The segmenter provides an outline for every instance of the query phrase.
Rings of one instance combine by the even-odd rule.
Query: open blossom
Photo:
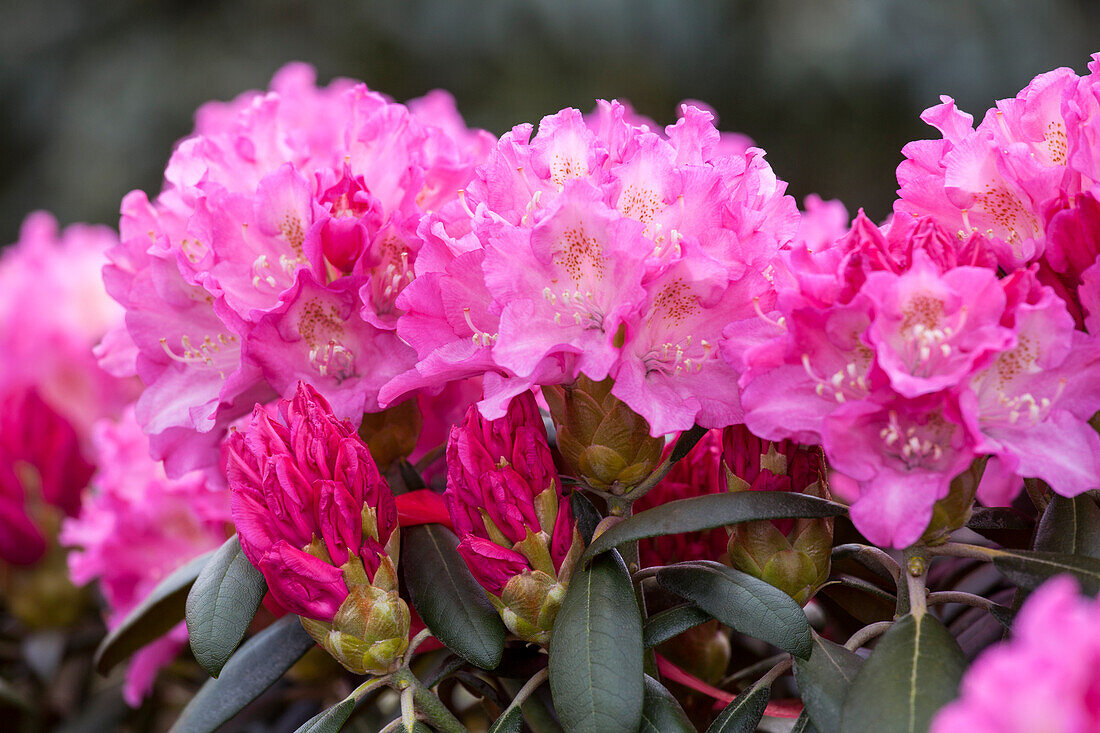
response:
[[[276,416],[258,404],[246,430],[232,433],[228,440],[228,470],[233,518],[244,554],[264,575],[273,598],[284,608],[302,617],[305,629],[347,668],[361,674],[387,672],[408,645],[410,611],[397,594],[397,565],[399,545],[398,515],[394,497],[366,447],[349,422],[335,417],[329,404],[311,387],[300,382],[292,399],[278,401]]]
[[[980,455],[992,455],[977,496],[988,503],[1007,503],[1022,486],[1022,477],[1043,477],[1059,493],[1072,496],[1100,483],[1100,441],[1085,421],[1097,408],[1095,339],[1073,329],[1073,321],[1050,287],[1040,285],[1034,267],[998,281],[991,267],[988,242],[977,234],[958,241],[929,218],[914,219],[900,213],[884,231],[860,216],[854,221],[851,234],[820,253],[792,250],[788,267],[799,286],[781,290],[776,312],[766,317],[771,337],[751,336],[751,328],[729,328],[723,347],[726,358],[740,361],[746,424],[757,436],[823,445],[834,474],[832,485],[837,494],[854,501],[851,516],[858,529],[874,543],[903,547],[918,539],[928,524],[934,503],[948,494],[952,479]],[[1050,445],[1053,434],[1067,437],[1064,451]]]
[[[452,429],[447,449],[448,483],[445,498],[459,542],[458,550],[503,617],[506,626],[520,638],[545,645],[574,567],[583,546],[547,444],[543,423],[533,394],[527,392],[513,399],[504,417],[488,421],[471,405],[462,423]]]
[[[780,248],[794,236],[799,213],[757,148],[721,155],[720,137],[707,111],[685,105],[680,121],[659,135],[615,103],[601,103],[599,114],[587,120],[570,108],[543,119],[536,135],[531,125],[519,125],[503,136],[458,203],[425,217],[420,226],[425,242],[416,268],[417,278],[399,297],[398,333],[417,350],[417,365],[382,389],[381,401],[391,401],[414,388],[484,373],[483,414],[492,419],[504,415],[509,399],[535,385],[569,384],[582,374],[593,380],[614,379],[613,394],[646,419],[654,436],[696,425],[719,427],[741,420],[735,371],[718,357],[717,342],[724,324],[747,317],[758,303],[769,310],[775,294],[769,278]]]
[[[1083,733],[1100,730],[1100,599],[1081,597],[1074,579],[1059,577],[1046,582],[1025,603],[1014,621],[1012,638],[985,650],[976,660],[963,678],[959,699],[943,708],[932,721],[931,733],[1030,733],[1034,731],[1048,731],[1052,733]]]
[[[211,486],[202,473],[193,472],[176,479],[167,478],[161,465],[148,457],[148,440],[129,410],[119,422],[102,421],[95,426],[94,439],[99,467],[93,483],[94,487],[77,517],[65,521],[61,535],[62,543],[73,549],[68,556],[72,581],[81,585],[96,580],[107,606],[107,625],[112,628],[123,620],[167,575],[190,560],[223,544],[230,516],[227,492]],[[127,703],[136,707],[151,689],[158,670],[172,661],[187,642],[187,628],[182,622],[166,635],[138,651],[129,664],[124,692]]]
[[[411,365],[415,354],[394,332],[397,296],[408,285],[421,242],[416,230],[421,214],[454,199],[492,143],[490,135],[465,129],[450,97],[441,91],[407,108],[346,79],[318,89],[311,68],[293,63],[276,74],[269,93],[251,92],[230,103],[212,103],[198,110],[195,133],[178,144],[167,166],[165,189],[151,202],[143,192],[132,192],[123,200],[120,243],[104,276],[112,294],[126,309],[125,333],[115,333],[101,351],[119,372],[137,373],[146,384],[136,412],[170,474],[217,464],[217,446],[228,425],[258,403],[291,394],[300,378],[316,386],[341,417],[356,419],[378,409],[377,392],[384,383]]]

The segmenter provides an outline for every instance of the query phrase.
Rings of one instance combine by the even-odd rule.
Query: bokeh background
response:
[[[290,59],[314,63],[321,81],[348,75],[403,101],[439,86],[453,91],[468,122],[499,134],[518,122],[534,121],[567,105],[589,111],[597,98],[619,97],[660,122],[671,122],[680,99],[702,99],[718,111],[722,129],[745,132],[767,150],[773,167],[799,200],[810,191],[842,199],[852,211],[861,205],[876,220],[888,214],[895,188],[894,172],[904,142],[929,135],[917,116],[942,93],[954,96],[962,107],[978,116],[997,98],[1011,96],[1037,73],[1065,64],[1083,73],[1090,53],[1100,49],[1100,2],[1089,0],[180,0],[0,0],[0,243],[13,242],[25,212],[45,207],[62,220],[117,224],[118,201],[131,188],[157,192],[172,144],[190,131],[193,109],[208,99],[228,99],[249,88],[264,88],[275,70]]]

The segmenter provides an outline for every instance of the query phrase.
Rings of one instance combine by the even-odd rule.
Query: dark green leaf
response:
[[[966,665],[964,655],[955,640],[939,621],[928,612],[918,617],[907,615],[898,620],[881,638],[870,657],[865,661],[850,687],[842,708],[841,730],[852,733],[925,733],[934,713],[957,696],[959,682]]]
[[[263,576],[243,554],[238,538],[235,534],[217,550],[199,574],[187,597],[186,614],[189,642],[196,660],[212,677],[217,677],[227,660],[241,642],[267,591],[267,585]]]
[[[493,724],[489,729],[488,733],[520,733],[522,728],[522,722],[523,718],[521,708],[518,706],[507,708],[504,712]]]
[[[1100,509],[1092,498],[1085,493],[1072,498],[1053,495],[1042,516],[1037,529],[1034,548],[1041,551],[1100,558]]]
[[[172,728],[170,733],[210,733],[229,720],[271,686],[299,659],[315,644],[303,628],[297,616],[288,614],[244,643],[225,665],[219,677],[207,681],[187,705]]]
[[[682,633],[711,619],[711,616],[692,604],[685,604],[665,610],[650,617],[645,623],[643,634],[643,643],[646,648],[652,648]]]
[[[1031,552],[1019,550],[1012,550],[996,556],[993,561],[994,566],[1014,583],[1028,590],[1032,590],[1054,575],[1065,573],[1071,574],[1078,580],[1085,594],[1094,595],[1100,590],[1100,559],[1052,552]]]
[[[685,457],[690,451],[709,430],[695,424],[692,428],[680,434],[670,454],[669,461],[673,465]]]
[[[553,628],[549,651],[549,671],[552,696],[563,727],[573,733],[599,733],[612,730],[634,731],[640,722],[643,704],[643,654],[640,613],[627,569],[618,553],[609,553],[594,561],[589,568],[577,570],[573,576]]]
[[[709,529],[742,522],[767,519],[803,517],[825,517],[841,515],[848,511],[842,505],[807,495],[787,492],[745,491],[737,493],[713,494],[668,502],[625,519],[596,538],[585,552],[582,561],[586,561],[600,553],[629,541],[650,537]]]
[[[701,561],[670,566],[657,573],[658,585],[686,599],[727,626],[803,658],[809,658],[812,648],[811,630],[803,609],[786,593],[757,578],[717,563]]]
[[[97,649],[94,658],[95,669],[102,674],[106,674],[117,665],[139,649],[168,632],[184,618],[187,594],[204,566],[214,552],[210,552],[195,558],[173,572],[160,582],[138,606],[132,610],[122,622],[106,636]]]
[[[570,498],[572,510],[581,536],[586,545],[591,543],[594,532],[602,517],[588,498],[580,490],[574,490]]]
[[[644,678],[644,699],[641,724],[637,733],[695,733],[695,729],[679,704],[669,691],[647,674]]]
[[[823,731],[839,731],[841,710],[847,691],[863,662],[860,656],[841,646],[815,635],[813,641],[813,651],[808,661],[795,658],[794,669],[795,679],[807,713],[813,721],[816,728]]]
[[[493,608],[483,588],[474,578],[457,550],[458,538],[450,531],[437,523],[403,528],[403,545],[400,562],[413,606],[430,630],[447,648],[473,664],[484,669],[493,669],[499,664],[503,650],[506,631],[497,611]]]
[[[770,685],[757,683],[734,699],[719,715],[709,727],[706,733],[753,733],[763,716],[770,698]]]
[[[990,614],[1003,626],[1007,629],[1011,629],[1011,625],[1016,614],[1013,609],[999,604],[994,604],[990,609]]]
[[[789,733],[817,733],[817,729],[813,726],[808,712],[804,709],[795,722]]]
[[[1031,528],[1031,522],[1027,516],[1015,509],[996,507],[991,508],[983,507],[974,507],[966,526],[973,530],[1023,530]]]
[[[298,728],[294,733],[335,733],[339,732],[354,710],[357,702],[354,698],[349,697],[315,716]]]

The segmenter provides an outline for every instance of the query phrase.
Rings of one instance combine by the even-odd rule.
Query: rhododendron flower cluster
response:
[[[453,427],[447,449],[448,480],[445,498],[459,542],[458,550],[499,611],[508,629],[523,639],[545,645],[583,545],[547,445],[545,429],[532,393],[515,396],[503,417],[488,421],[472,405],[460,425]]]
[[[309,381],[329,399],[340,416],[355,419],[378,409],[377,394],[381,385],[410,366],[415,354],[395,335],[395,300],[411,279],[420,241],[416,231],[420,216],[454,197],[492,141],[489,135],[466,130],[448,95],[439,92],[405,107],[348,80],[317,88],[310,68],[291,64],[276,75],[269,93],[249,93],[228,104],[210,104],[197,113],[195,133],[178,145],[167,167],[165,188],[152,202],[138,190],[123,200],[120,243],[105,274],[110,293],[126,307],[126,334],[117,334],[104,346],[104,359],[116,362],[119,373],[137,373],[147,386],[137,405],[137,415],[170,473],[217,464],[217,444],[231,421],[249,412],[255,403],[290,394],[300,378]],[[131,339],[137,356],[125,363],[122,355]]]
[[[932,722],[932,733],[954,733],[959,730],[980,733],[1028,733],[1032,731],[1057,731],[1061,733],[1084,733],[1100,729],[1100,599],[1082,597],[1075,582],[1066,576],[1048,581],[1027,600],[1014,621],[1012,638],[988,649],[980,655],[963,679],[960,698],[943,709]]]
[[[646,419],[655,437],[698,424],[717,428],[741,420],[734,367],[720,359],[716,346],[723,326],[760,308],[770,309],[774,300],[773,273],[779,250],[796,234],[799,213],[757,148],[725,155],[710,112],[684,105],[681,119],[662,133],[631,123],[625,106],[601,101],[599,114],[587,122],[577,110],[567,109],[543,119],[537,131],[526,123],[505,134],[466,190],[463,199],[423,218],[420,230],[426,242],[416,265],[416,279],[399,297],[398,334],[417,350],[416,366],[384,387],[380,398],[386,403],[413,389],[484,373],[485,396],[480,408],[491,420],[504,414],[509,398],[535,385],[569,384],[582,374],[596,382],[612,377],[613,394]]]
[[[77,585],[96,581],[107,605],[107,627],[114,628],[173,570],[222,544],[230,526],[229,497],[225,491],[211,485],[201,472],[191,472],[177,479],[167,478],[161,465],[148,458],[149,442],[130,410],[117,422],[104,420],[96,424],[93,437],[100,468],[94,478],[94,488],[81,507],[79,517],[67,520],[62,527],[61,543],[74,549],[69,554],[70,575]],[[124,691],[126,702],[136,707],[151,690],[157,671],[174,659],[187,642],[187,627],[181,622],[166,635],[140,650],[129,664]]]
[[[1041,284],[1033,267],[999,280],[992,266],[988,241],[976,234],[961,241],[932,220],[899,214],[882,230],[860,215],[848,234],[827,250],[810,254],[804,246],[792,250],[789,262],[797,286],[781,291],[776,314],[767,317],[776,336],[760,343],[735,323],[726,329],[725,356],[743,363],[742,385],[747,427],[762,437],[823,445],[833,474],[834,491],[855,500],[850,514],[858,529],[874,543],[903,547],[918,539],[930,520],[933,503],[947,494],[951,480],[981,454],[992,456],[977,495],[988,503],[1005,504],[1021,489],[1023,477],[1039,477],[1068,497],[1100,484],[1100,439],[1086,422],[1099,407],[1095,340],[1076,330],[1064,303],[1051,288]]]
[[[399,547],[398,515],[394,497],[366,447],[347,421],[336,418],[329,404],[312,387],[300,383],[292,400],[279,400],[276,417],[257,404],[247,430],[232,433],[228,440],[228,470],[233,518],[245,556],[264,574],[272,597],[285,609],[301,616],[306,630],[344,665],[354,671],[386,672],[408,645],[409,609],[397,595],[397,566]]]

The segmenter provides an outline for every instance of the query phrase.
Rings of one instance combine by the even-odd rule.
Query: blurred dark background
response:
[[[682,98],[702,99],[718,111],[723,129],[745,132],[768,151],[771,165],[799,199],[811,192],[843,199],[852,211],[862,205],[874,219],[887,215],[896,188],[894,174],[904,142],[930,134],[917,116],[944,92],[978,118],[996,98],[1012,96],[1037,73],[1067,64],[1082,74],[1091,52],[1100,49],[1100,2],[1091,0],[621,0],[210,0],[0,0],[0,244],[13,241],[26,211],[45,207],[63,221],[117,222],[119,199],[132,188],[156,192],[173,142],[190,131],[192,111],[205,100],[230,98],[249,88],[265,88],[273,72],[290,59],[314,63],[323,84],[336,75],[357,78],[401,101],[440,86],[453,92],[468,122],[499,134],[518,122],[534,121],[567,105],[589,111],[598,97],[629,99],[640,112],[667,124]]]

